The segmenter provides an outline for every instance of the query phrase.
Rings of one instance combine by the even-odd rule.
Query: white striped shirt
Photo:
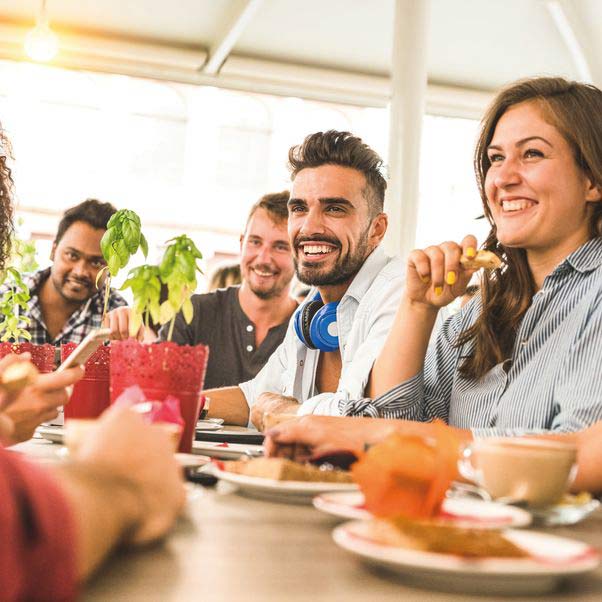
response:
[[[475,298],[460,312],[447,320],[427,353],[423,371],[374,400],[366,399],[342,402],[340,408],[342,414],[427,421],[438,417],[453,426],[472,430],[475,436],[508,436],[551,431],[568,432],[580,430],[602,419],[602,236],[587,242],[563,261],[544,281],[542,288],[535,294],[518,330],[511,357],[494,367],[479,380],[463,377],[458,369],[464,357],[471,353],[472,341],[458,348],[453,345],[460,333],[475,323],[481,307],[480,298]]]

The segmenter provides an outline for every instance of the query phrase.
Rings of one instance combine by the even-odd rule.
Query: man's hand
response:
[[[263,421],[265,413],[275,414],[290,413],[295,414],[299,406],[298,402],[295,398],[284,396],[275,393],[265,392],[259,396],[257,401],[251,408],[250,412],[250,417],[253,424],[259,431],[263,431],[264,427]]]
[[[133,493],[134,504],[131,527],[126,542],[134,544],[144,544],[163,536],[172,525],[184,506],[185,494],[180,468],[174,456],[172,436],[158,425],[146,425],[140,415],[127,408],[110,407],[99,419],[98,426],[78,449],[74,458],[76,463],[89,465],[91,471],[99,471],[128,485]]]
[[[350,451],[358,455],[363,451],[366,440],[366,432],[377,421],[370,419],[324,416],[304,416],[299,419],[285,422],[267,431],[264,443],[264,449],[267,456],[284,457],[301,462],[306,461],[312,457],[336,451]],[[389,431],[381,425],[381,429]]]
[[[146,329],[142,323],[135,337],[131,337],[129,330],[130,324],[130,308],[126,307],[119,307],[107,313],[104,320],[103,326],[111,329],[110,339],[115,340],[126,340],[130,338],[134,338],[139,341],[149,342],[153,342],[157,339],[151,329]]]
[[[74,367],[64,371],[38,375],[32,384],[26,387],[11,400],[3,400],[3,406],[4,421],[2,444],[11,445],[27,440],[32,436],[34,431],[41,423],[54,419],[58,414],[57,408],[69,402],[69,395],[67,389],[83,376],[84,370],[80,367]],[[12,429],[8,428],[7,418],[12,425]],[[4,365],[0,361],[0,371]]]
[[[304,416],[297,420],[287,421],[267,431],[264,443],[264,449],[267,456],[285,457],[299,461],[305,461],[312,457],[340,451],[348,451],[360,456],[367,445],[376,444],[395,432],[410,435],[423,437],[431,435],[435,426],[431,423],[364,417],[313,416]],[[470,431],[453,428],[454,432],[459,439],[469,440],[473,437]]]

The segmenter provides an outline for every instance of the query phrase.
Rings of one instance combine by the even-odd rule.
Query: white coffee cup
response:
[[[523,437],[525,438],[492,438],[476,440],[466,446],[459,464],[460,473],[466,478],[474,482],[490,494],[493,499],[511,502],[523,502],[534,507],[544,507],[558,502],[567,490],[576,473],[577,448],[575,444],[551,440]]]

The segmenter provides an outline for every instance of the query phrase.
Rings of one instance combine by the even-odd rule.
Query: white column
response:
[[[427,35],[430,0],[396,0],[392,58],[389,154],[388,160],[389,178],[385,209],[389,216],[389,227],[385,245],[388,253],[406,256],[414,247],[417,224],[419,189],[419,166],[422,123],[424,113],[427,81]]]

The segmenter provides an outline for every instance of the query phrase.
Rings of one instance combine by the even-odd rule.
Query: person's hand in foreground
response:
[[[362,453],[366,444],[372,444],[383,439],[389,434],[396,430],[396,425],[401,422],[369,418],[318,416],[303,416],[303,417],[282,423],[267,431],[264,445],[266,456],[284,457],[301,462],[306,461],[310,458],[337,451],[349,451],[358,455]]]
[[[380,442],[394,432],[410,435],[428,436],[433,433],[434,424],[401,420],[353,417],[314,416],[305,416],[282,423],[267,431],[264,446],[266,455],[272,457],[284,457],[301,462],[333,452],[348,451],[360,456],[367,446]],[[459,429],[453,429],[459,439],[471,439],[470,432]]]
[[[185,502],[185,492],[180,468],[174,456],[174,445],[170,434],[156,425],[146,425],[140,415],[127,408],[110,407],[99,419],[98,426],[79,447],[69,465],[58,469],[59,480],[74,512],[79,542],[78,573],[83,578],[93,571],[108,552],[117,544],[144,545],[165,536],[181,512]]]
[[[253,425],[260,431],[264,431],[264,417],[266,413],[271,414],[295,414],[300,405],[295,398],[281,395],[269,392],[265,392],[258,396],[256,403],[250,408],[250,418]]]
[[[59,407],[68,403],[70,394],[67,388],[72,385],[83,376],[84,370],[80,367],[74,367],[62,372],[55,372],[37,375],[30,384],[16,394],[12,395],[4,393],[0,399],[0,411],[2,415],[2,426],[0,434],[0,443],[7,446],[15,444],[30,439],[38,426],[42,423],[56,418]],[[0,360],[0,375],[10,365],[18,362],[29,361],[29,354],[11,354]]]
[[[119,307],[109,312],[108,312],[104,319],[103,326],[111,330],[110,338],[113,340],[126,340],[130,338],[134,338],[139,341],[149,342],[154,342],[157,338],[153,331],[149,328],[145,328],[143,323],[134,337],[130,333],[130,308],[126,307]]]

